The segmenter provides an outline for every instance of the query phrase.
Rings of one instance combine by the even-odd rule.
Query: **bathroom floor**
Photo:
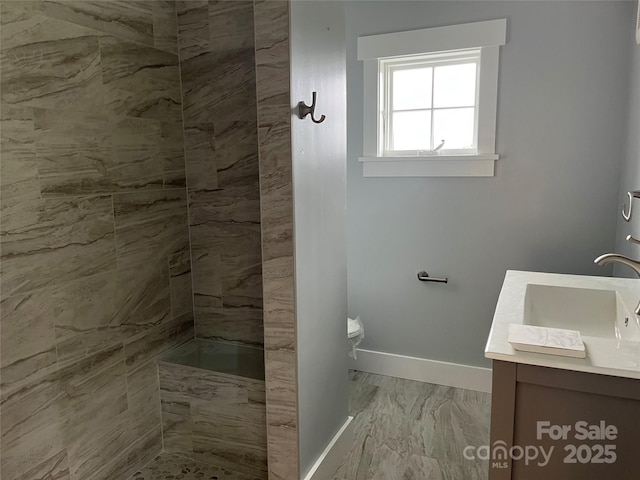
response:
[[[254,477],[224,469],[185,458],[166,453],[162,453],[151,462],[132,476],[129,480],[172,480],[176,479],[185,480],[259,480]]]
[[[467,445],[476,446],[489,445],[490,394],[360,372],[350,371],[350,414],[354,416],[355,428],[354,446],[332,480],[482,480],[488,478],[488,462],[464,459],[463,450]]]
[[[485,461],[472,461],[464,459],[463,450],[466,445],[477,446],[489,444],[490,394],[355,371],[350,371],[350,414],[354,416],[354,445],[332,480],[487,480],[489,464]],[[163,453],[131,477],[130,480],[257,480],[252,477],[170,454]]]

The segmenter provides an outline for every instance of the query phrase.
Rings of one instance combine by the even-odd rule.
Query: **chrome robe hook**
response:
[[[628,197],[628,208],[623,204],[622,216],[625,221],[628,222],[631,220],[632,214],[632,206],[634,198],[640,198],[640,191],[631,191],[627,193]]]
[[[306,105],[302,100],[298,104],[298,113],[300,119],[304,119],[307,115],[311,114],[311,120],[315,123],[322,123],[325,119],[325,115],[322,115],[319,119],[315,119],[314,117],[316,102],[317,93],[314,91],[312,94],[312,105],[310,106]]]

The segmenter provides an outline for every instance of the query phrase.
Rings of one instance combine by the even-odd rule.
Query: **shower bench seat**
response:
[[[170,352],[158,361],[161,403],[162,426],[165,451],[262,479],[267,479],[267,456],[264,358],[262,349],[205,340],[195,339]]]

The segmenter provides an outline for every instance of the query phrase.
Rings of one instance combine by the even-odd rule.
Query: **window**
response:
[[[358,58],[364,61],[364,155],[361,159],[364,176],[494,176],[494,162],[499,158],[495,152],[495,135],[499,45],[505,44],[506,20],[484,22],[365,37],[358,39]]]
[[[383,156],[397,156],[477,153],[476,123],[477,103],[477,74],[480,57],[480,50],[467,50],[460,52],[386,59],[380,61],[380,69],[382,73],[381,150]]]

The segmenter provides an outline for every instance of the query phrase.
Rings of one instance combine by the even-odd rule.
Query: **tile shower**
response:
[[[1,5],[1,235],[1,466],[2,479],[126,479],[159,454],[164,449],[257,478],[266,478],[266,426],[263,345],[262,261],[253,1],[27,1],[2,1]]]

